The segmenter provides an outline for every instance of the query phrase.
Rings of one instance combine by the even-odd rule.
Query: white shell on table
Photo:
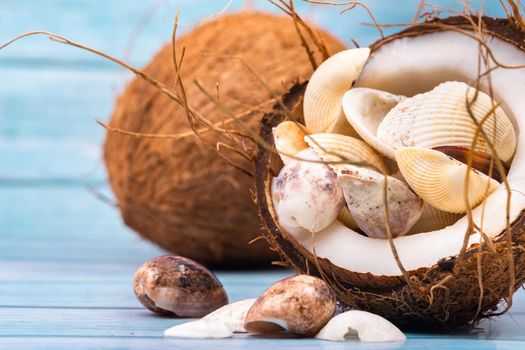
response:
[[[469,207],[473,208],[479,204],[491,193],[497,189],[499,183],[486,175],[471,169],[466,165],[438,151],[430,149],[411,147],[406,147],[397,150],[395,154],[399,168],[404,178],[410,186],[424,201],[438,209],[453,213],[465,213]],[[468,193],[468,207],[463,194],[467,184],[464,177],[469,170]]]
[[[272,129],[276,149],[283,163],[287,163],[292,158],[290,157],[309,147],[307,143],[303,140],[306,134],[304,127],[293,121],[284,121]]]
[[[418,220],[423,210],[423,201],[412,192],[406,183],[391,176],[386,176],[370,169],[348,165],[338,170],[338,181],[342,188],[349,211],[359,227],[367,236],[375,238],[388,238],[387,223],[385,216],[385,211],[388,207],[389,217],[389,227],[393,238],[406,234]],[[388,206],[385,206],[385,180],[387,187],[386,199]]]
[[[378,139],[376,136],[377,129],[387,113],[399,103],[405,99],[404,96],[392,94],[385,91],[367,88],[353,88],[344,94],[342,101],[342,107],[347,120],[363,140],[364,140],[378,152],[391,159],[395,159],[394,149],[387,144]]]
[[[319,133],[317,134],[307,135],[304,139],[309,146],[313,148],[323,161],[330,162],[335,162],[329,165],[335,171],[342,166],[349,164],[372,168],[376,171],[387,174],[388,169],[380,156],[368,145],[363,141],[353,137],[331,133]]]
[[[336,341],[350,341],[373,342],[402,342],[406,341],[406,337],[397,327],[387,320],[377,315],[368,312],[356,310],[351,310],[335,316],[326,324],[316,336],[317,339]]]
[[[488,95],[464,83],[452,81],[440,84],[431,91],[406,99],[390,110],[378,126],[376,136],[380,143],[385,144],[394,149],[398,149],[402,147],[413,147],[432,148],[442,146],[457,146],[470,148],[478,128],[473,118],[479,123],[483,121],[483,130],[492,141],[499,157],[504,161],[509,161],[512,157],[516,148],[516,134],[512,123],[501,107],[496,106],[496,102]],[[488,144],[480,134],[474,149],[483,153],[492,154]],[[470,111],[471,115],[467,104],[471,104]]]
[[[345,92],[350,89],[359,76],[363,67],[368,59],[370,52],[370,48],[357,48],[339,52],[329,58],[320,65],[315,71],[311,77],[305,92],[303,106],[305,123],[307,128],[313,133],[326,132],[331,132],[350,135],[355,135],[355,133],[346,120],[342,112],[341,100]]]
[[[202,320],[221,322],[229,328],[231,332],[236,333],[244,333],[248,332],[244,328],[244,320],[247,313],[255,301],[257,299],[253,298],[251,299],[247,299],[228,304],[218,309],[203,317]]]

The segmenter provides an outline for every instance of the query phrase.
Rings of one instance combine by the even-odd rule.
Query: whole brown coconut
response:
[[[266,265],[274,256],[265,242],[248,243],[261,235],[261,226],[251,194],[252,178],[231,166],[204,144],[215,146],[219,142],[231,143],[223,134],[210,132],[201,134],[204,142],[200,144],[194,135],[179,139],[160,139],[135,137],[109,132],[105,144],[105,157],[110,181],[125,223],[146,238],[168,250],[217,267],[248,268]],[[226,119],[214,103],[193,84],[196,79],[215,95],[218,83],[220,101],[235,113],[240,114],[251,109],[256,110],[242,118],[257,132],[264,108],[271,109],[273,96],[238,58],[244,60],[277,96],[283,94],[294,82],[306,79],[313,69],[291,19],[267,14],[241,12],[210,21],[181,37],[176,43],[179,50],[186,49],[181,71],[181,75],[186,84],[188,103],[214,124]],[[163,134],[179,134],[190,130],[184,109],[156,89],[139,79],[134,79],[119,98],[109,126],[133,132]],[[175,77],[171,49],[171,45],[166,45],[143,71],[147,74],[171,87]],[[331,54],[345,48],[338,40],[321,30],[320,34]],[[321,61],[321,53],[315,53],[317,61]],[[227,157],[235,158],[233,153]]]
[[[289,264],[302,272],[323,278],[333,287],[339,301],[345,306],[379,314],[405,329],[410,328],[448,329],[473,325],[482,318],[495,315],[497,310],[502,310],[501,303],[525,282],[525,205],[520,201],[510,216],[510,233],[503,228],[488,238],[493,245],[468,244],[464,253],[450,256],[444,256],[432,266],[407,269],[407,277],[400,274],[381,275],[368,272],[358,272],[338,266],[326,258],[315,256],[280,226],[272,204],[271,191],[271,178],[280,171],[275,165],[276,155],[265,148],[260,147],[256,163],[256,182],[258,203],[261,216],[267,229],[267,238]],[[478,18],[473,16],[470,23],[465,16],[433,21],[409,28],[399,33],[381,40],[371,46],[372,58],[391,43],[397,50],[414,38],[423,43],[423,36],[472,30],[472,23],[478,23]],[[484,17],[482,23],[486,34],[494,37],[511,47],[514,57],[525,50],[525,33],[506,19],[495,19]],[[285,119],[281,106],[276,106],[276,111],[264,117],[260,135],[267,142],[273,145],[272,128]],[[301,106],[306,83],[295,85],[282,99],[291,111]],[[424,79],[436,79],[428,86],[433,86],[441,79],[451,79],[447,72],[440,74],[428,74]],[[487,215],[492,215],[491,211],[500,211],[504,214],[505,209],[486,207]],[[509,181],[512,188],[516,171],[510,170]],[[524,124],[523,116],[515,115],[517,126]],[[418,79],[417,74],[407,74],[409,83]],[[522,162],[519,148],[513,163]],[[444,46],[445,60],[449,60],[449,49]],[[412,67],[425,75],[425,67]],[[397,40],[404,40],[402,44],[395,46]],[[464,230],[456,233],[461,237],[465,234]],[[513,69],[509,74],[522,74]],[[392,90],[395,83],[393,78],[390,82]],[[444,43],[436,41],[432,45],[441,45]],[[370,261],[371,266],[378,261]]]

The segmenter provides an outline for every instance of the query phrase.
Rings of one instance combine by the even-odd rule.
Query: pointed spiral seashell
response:
[[[370,52],[370,48],[357,48],[339,52],[329,58],[320,65],[315,71],[311,77],[305,92],[303,105],[305,124],[308,129],[313,133],[326,132],[331,132],[350,135],[356,135],[344,117],[341,105],[341,99],[346,91],[350,89],[359,76],[363,67],[369,56]]]
[[[350,212],[359,227],[367,236],[375,238],[388,238],[385,211],[388,207],[389,217],[388,221],[392,237],[396,237],[407,233],[418,220],[423,210],[423,201],[410,189],[406,183],[391,176],[386,176],[370,169],[348,165],[338,170],[338,181],[343,190],[344,197]],[[389,205],[385,206],[385,180],[387,187],[386,200]]]
[[[331,133],[319,133],[305,136],[304,140],[320,157],[323,161],[335,163],[327,164],[335,171],[346,164],[351,164],[371,168],[381,173],[387,173],[388,169],[380,156],[368,145],[363,141],[353,137]]]
[[[342,101],[342,107],[346,118],[360,137],[381,154],[393,160],[395,159],[394,150],[392,147],[378,139],[376,136],[377,129],[387,113],[405,98],[404,96],[392,94],[388,92],[369,88],[353,88],[344,94]]]
[[[298,123],[291,121],[284,121],[272,129],[276,149],[282,161],[286,164],[292,158],[290,157],[309,147],[307,143],[303,140],[306,134],[303,127],[301,127]]]
[[[436,150],[413,147],[399,148],[395,153],[399,168],[404,178],[410,186],[424,201],[438,209],[453,213],[465,213],[469,207],[473,208],[479,204],[491,193],[497,189],[499,183],[486,175],[472,169],[468,169],[468,166]],[[464,196],[464,191],[467,184],[468,206]],[[470,171],[468,183],[465,181],[466,171]]]
[[[483,123],[482,129],[493,144],[500,159],[506,162],[511,159],[516,148],[516,134],[511,121],[505,113],[490,96],[464,83],[452,81],[440,84],[431,91],[408,98],[401,102],[390,111],[377,128],[377,139],[395,150],[404,147],[412,147],[433,148],[441,146],[456,146],[465,147],[470,149],[478,127],[473,118],[479,123]],[[478,136],[474,150],[492,155],[490,147],[482,135]]]

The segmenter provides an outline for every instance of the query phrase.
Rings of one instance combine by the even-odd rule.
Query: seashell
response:
[[[229,338],[233,336],[232,331],[228,327],[228,326],[221,322],[208,320],[199,319],[199,320],[189,322],[180,324],[165,330],[164,336],[169,337],[203,339],[208,339]]]
[[[386,180],[388,186],[387,199],[389,214],[389,224],[392,237],[396,237],[407,233],[418,220],[422,212],[424,202],[412,192],[406,183],[391,176],[386,176],[370,169],[348,165],[338,170],[338,180],[342,188],[349,211],[359,227],[367,236],[375,238],[388,238],[385,216],[384,190]]]
[[[342,341],[355,340],[363,342],[402,342],[406,341],[406,336],[393,324],[384,318],[372,313],[356,310],[350,310],[342,313],[332,318],[315,337],[318,339],[336,341]]]
[[[511,159],[516,148],[516,134],[511,121],[505,113],[490,96],[464,83],[452,81],[443,83],[437,86],[431,91],[406,99],[393,108],[384,118],[377,129],[377,139],[392,148],[410,147],[433,148],[441,146],[457,146],[471,149],[477,128],[472,118],[473,116],[477,122],[483,122],[483,129],[488,137],[494,139],[493,143],[498,156],[505,162]],[[488,154],[492,154],[491,149],[480,134],[474,150]],[[467,107],[467,100],[472,102],[471,116]]]
[[[334,315],[336,307],[336,300],[333,292],[326,282],[316,277],[305,275],[299,275],[278,281],[267,289],[255,302],[246,315],[244,327],[251,333],[267,333],[287,331],[299,336],[315,336],[321,329]]]
[[[305,123],[307,128],[313,133],[328,132],[351,135],[356,135],[354,131],[343,116],[341,105],[341,99],[346,91],[350,89],[359,76],[363,67],[367,60],[370,54],[370,48],[359,48],[342,51],[332,56],[322,63],[315,71],[311,77],[305,92],[303,106]]]
[[[287,163],[291,158],[288,156],[292,156],[309,147],[303,138],[307,135],[298,123],[291,121],[284,121],[272,130],[276,148],[283,163]]]
[[[433,149],[441,152],[463,163],[468,164],[469,155],[471,155],[472,159],[471,167],[491,177],[497,181],[502,182],[503,177],[500,173],[494,160],[490,154],[470,150],[469,148],[456,146],[441,146],[433,148]],[[506,175],[510,169],[509,164],[503,163],[504,170]]]
[[[343,224],[345,226],[353,230],[359,229],[358,228],[358,226],[356,222],[353,218],[347,206],[345,205],[337,217],[337,220]]]
[[[404,96],[391,94],[385,91],[367,88],[353,88],[344,94],[342,101],[342,107],[347,120],[352,126],[362,139],[380,153],[391,159],[395,159],[394,150],[392,147],[378,139],[375,135],[380,124],[389,111],[406,98]]]
[[[320,159],[311,148],[298,152],[297,157],[304,160],[293,159],[286,163],[273,183],[272,190],[272,196],[275,210],[281,226],[290,233],[303,229],[313,232],[321,231],[335,221],[344,205],[343,192],[337,181],[337,177],[334,171],[325,164],[320,163]]]
[[[304,139],[309,146],[313,148],[323,161],[330,162],[339,162],[344,161],[345,163],[328,164],[335,171],[346,164],[358,165],[364,167],[371,168],[382,173],[388,173],[387,167],[379,155],[368,145],[364,141],[348,136],[330,133],[319,133],[317,134],[307,135]]]
[[[232,303],[226,305],[203,317],[202,320],[215,321],[224,323],[233,333],[246,333],[246,330],[244,328],[244,320],[247,313],[255,301],[257,299],[251,298],[253,299],[247,299]]]
[[[409,231],[407,235],[426,232],[431,232],[437,230],[442,229],[455,223],[464,215],[462,214],[457,214],[444,211],[438,209],[432,206],[425,202],[421,216],[419,219]]]
[[[134,278],[134,291],[137,298],[144,306],[153,312],[163,315],[174,315],[178,317],[201,317],[223,306],[228,303],[228,297],[221,283],[213,273],[200,264],[190,259],[179,256],[166,255],[154,258],[143,264],[136,272]]]
[[[399,168],[405,179],[412,189],[427,203],[441,210],[453,213],[463,213],[467,211],[467,207],[463,193],[466,185],[465,179],[466,171],[470,172],[468,184],[468,204],[470,208],[477,206],[491,193],[497,189],[500,183],[473,169],[468,169],[467,165],[436,150],[412,147],[404,147],[395,152]]]

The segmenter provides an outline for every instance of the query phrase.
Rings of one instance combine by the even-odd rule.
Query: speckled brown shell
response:
[[[134,279],[134,289],[137,299],[147,308],[156,313],[166,315],[172,315],[180,317],[202,317],[227,304],[228,300],[227,294],[219,280],[207,269],[193,260],[178,256],[161,256],[148,261],[137,270]]]
[[[474,325],[479,319],[492,316],[502,300],[509,295],[509,289],[514,291],[525,282],[525,211],[511,225],[511,242],[504,233],[493,239],[493,250],[489,250],[485,244],[481,249],[476,245],[469,248],[461,259],[457,256],[444,258],[430,268],[422,268],[408,272],[411,282],[409,286],[403,277],[378,276],[367,273],[358,273],[337,267],[328,260],[316,258],[293,240],[277,223],[270,196],[271,177],[279,171],[272,159],[272,154],[260,147],[256,163],[256,178],[257,196],[260,213],[267,230],[266,236],[273,246],[291,266],[304,273],[323,277],[333,288],[342,305],[379,314],[405,329],[448,329]],[[471,28],[469,22],[463,17],[452,17],[442,20],[437,19],[422,26],[415,26],[372,44],[372,50],[377,50],[384,44],[402,37],[417,36],[442,30],[441,24],[467,29]],[[505,19],[482,18],[486,29],[491,34],[516,46],[525,52],[525,34]],[[271,128],[283,120],[283,114],[276,105],[276,113],[269,114],[263,119],[260,135],[268,143],[272,143]],[[300,106],[305,84],[297,84],[282,98],[289,109]],[[511,254],[514,262],[514,285],[510,285],[509,258]],[[480,299],[480,279],[484,293]],[[478,261],[483,268],[478,271]],[[477,24],[478,18],[472,17]]]
[[[287,325],[288,331],[299,336],[314,336],[329,321],[334,314],[336,306],[335,296],[329,286],[322,279],[306,275],[299,275],[278,281],[267,289],[255,302],[247,313],[244,326],[247,331],[253,333],[264,333],[280,331],[284,329],[271,321],[277,321]]]
[[[248,244],[262,235],[260,221],[252,198],[253,184],[251,177],[230,165],[214,152],[217,142],[223,142],[236,147],[226,134],[213,132],[202,134],[206,145],[199,143],[191,131],[184,109],[157,90],[137,77],[127,87],[117,101],[109,126],[138,133],[175,134],[189,132],[190,136],[180,139],[138,138],[111,132],[107,134],[104,151],[110,184],[115,194],[124,222],[145,238],[174,253],[189,257],[209,266],[242,269],[265,266],[276,256],[262,239]],[[221,102],[236,114],[240,114],[266,101],[270,101],[242,119],[257,133],[263,113],[271,110],[273,94],[282,95],[294,82],[306,79],[312,72],[312,67],[298,36],[292,18],[261,13],[241,12],[213,19],[184,34],[177,42],[179,52],[184,48],[185,54],[181,72],[185,84],[189,105],[213,123],[228,119],[213,102],[193,83],[197,80],[214,95],[219,84]],[[145,73],[170,86],[175,78],[171,45],[166,45],[144,69]],[[334,53],[345,48],[341,42],[323,31],[318,31],[330,52]],[[242,167],[250,168],[252,164],[223,147],[223,153]],[[257,71],[257,78],[244,64]],[[316,60],[321,61],[321,53],[315,52]],[[258,78],[262,79],[269,89],[261,85]],[[256,149],[248,147],[246,151],[255,153]]]

